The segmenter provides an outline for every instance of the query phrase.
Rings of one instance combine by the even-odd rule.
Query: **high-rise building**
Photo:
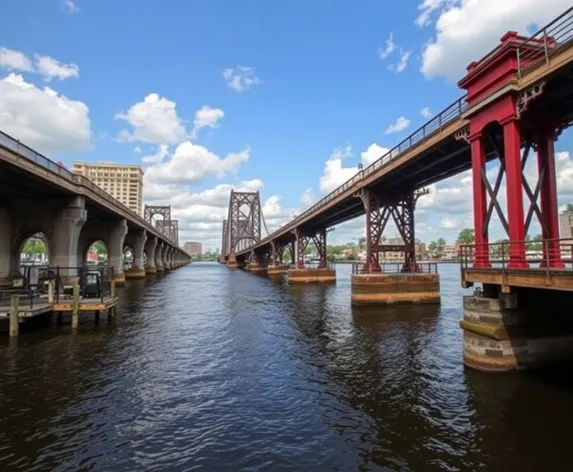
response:
[[[141,166],[135,165],[124,165],[104,162],[94,164],[82,162],[73,162],[72,172],[86,177],[105,191],[118,200],[130,209],[140,215],[142,214],[143,187],[143,170]]]
[[[573,212],[567,211],[562,212],[559,217],[560,223],[560,239],[573,239]]]
[[[184,245],[184,249],[189,255],[194,256],[201,255],[202,253],[202,244],[199,242],[186,242]]]

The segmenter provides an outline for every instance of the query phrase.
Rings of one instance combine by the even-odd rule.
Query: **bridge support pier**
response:
[[[354,266],[351,281],[351,303],[356,306],[376,306],[410,304],[440,304],[440,284],[436,264],[420,264],[416,263],[414,212],[417,199],[426,192],[411,192],[392,204],[381,205],[379,196],[373,190],[364,190],[355,196],[360,197],[365,207],[366,225],[366,263]],[[390,217],[392,217],[404,243],[400,245],[380,245],[380,240]],[[379,259],[379,251],[403,252],[404,256],[404,264],[381,265]]]
[[[164,273],[163,260],[162,254],[164,249],[164,243],[162,242],[158,242],[158,243],[155,250],[155,261],[156,273]]]
[[[155,253],[158,241],[156,236],[152,236],[147,238],[145,246],[145,252],[147,256],[147,263],[145,269],[145,275],[155,275],[157,271],[155,263],[156,258]]]
[[[326,238],[327,231],[323,229],[310,236],[303,234],[298,227],[293,232],[295,236],[294,248],[296,264],[296,268],[289,268],[287,272],[289,284],[309,283],[328,283],[336,281],[336,273],[334,269],[329,266],[327,261]],[[316,268],[305,267],[304,254],[311,240],[312,240],[317,250],[319,257],[319,262]]]
[[[573,360],[573,321],[565,307],[570,307],[573,302],[573,292],[527,288],[514,288],[510,294],[503,294],[498,287],[485,284],[483,296],[465,296],[463,300],[464,311],[460,326],[463,330],[463,359],[466,366],[486,372],[505,372],[533,368],[556,361]]]
[[[11,271],[12,247],[12,224],[8,209],[0,207],[0,287],[12,285]]]
[[[116,286],[123,286],[125,283],[125,274],[123,270],[123,251],[125,238],[128,230],[126,219],[121,219],[114,223],[109,230],[108,242],[109,240],[108,249],[109,252],[108,256],[110,265],[113,269],[113,280]]]
[[[60,275],[64,284],[71,284],[77,281],[79,275],[76,269],[82,261],[78,261],[78,247],[80,234],[84,225],[87,220],[87,212],[84,197],[78,196],[73,198],[71,202],[63,208],[55,218],[53,222],[52,230],[50,236],[50,265],[60,267]]]
[[[138,279],[145,278],[146,274],[146,271],[143,265],[143,256],[145,244],[147,237],[146,231],[142,230],[134,234],[127,234],[126,239],[134,250],[132,267],[125,272],[125,279]]]

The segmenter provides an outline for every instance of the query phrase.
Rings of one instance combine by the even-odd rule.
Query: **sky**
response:
[[[212,251],[220,247],[222,221],[226,216],[230,190],[259,191],[267,228],[274,230],[353,176],[359,163],[370,164],[462,95],[457,85],[467,65],[492,49],[508,29],[527,34],[546,24],[570,6],[570,0],[385,0],[247,0],[235,2],[216,0],[123,1],[111,0],[20,0],[2,5],[5,21],[0,31],[0,129],[70,168],[73,161],[126,163],[144,165],[144,203],[171,205],[173,217],[179,220],[181,243],[193,239]],[[440,237],[453,243],[462,227],[472,227],[471,178],[466,172],[430,187],[430,193],[419,200],[416,216],[416,237],[429,242]],[[573,136],[566,130],[556,145],[560,206],[573,200]],[[364,217],[341,225],[328,236],[332,243],[355,241],[364,234]],[[496,221],[489,239],[504,237]],[[527,176],[535,179],[535,166],[527,167]],[[395,228],[389,227],[387,237],[397,236]],[[496,163],[487,170],[494,179]]]

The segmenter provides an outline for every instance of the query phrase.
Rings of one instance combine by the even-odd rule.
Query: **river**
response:
[[[486,374],[469,370],[462,365],[461,296],[458,264],[440,264],[442,306],[359,310],[350,307],[350,265],[337,265],[337,284],[329,286],[288,286],[282,278],[274,280],[211,263],[196,263],[153,280],[132,281],[122,291],[117,320],[94,325],[90,318],[83,320],[77,333],[55,325],[21,335],[15,343],[2,338],[0,346],[0,471],[125,471],[346,470],[567,470],[573,421],[573,379],[567,366],[532,373]]]

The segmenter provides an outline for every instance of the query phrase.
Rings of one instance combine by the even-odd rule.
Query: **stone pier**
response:
[[[302,283],[327,283],[336,281],[336,270],[329,268],[290,268],[287,272],[289,284]]]
[[[373,306],[419,304],[440,304],[440,288],[439,275],[435,273],[399,273],[397,274],[353,274],[351,278],[351,304],[357,306]]]
[[[267,274],[270,275],[274,275],[287,274],[289,269],[289,265],[269,265],[267,269]]]
[[[460,326],[463,330],[463,361],[469,367],[486,372],[503,372],[526,369],[543,365],[554,361],[573,360],[573,321],[569,312],[573,301],[573,293],[552,291],[541,289],[517,289],[511,294],[500,294],[489,297],[477,295],[465,296],[463,300],[463,318],[460,322]]]
[[[129,233],[126,237],[126,242],[129,242],[134,251],[132,267],[125,271],[125,279],[140,279],[145,278],[146,274],[145,268],[143,265],[143,257],[145,245],[147,239],[147,235],[145,229],[136,233]]]

